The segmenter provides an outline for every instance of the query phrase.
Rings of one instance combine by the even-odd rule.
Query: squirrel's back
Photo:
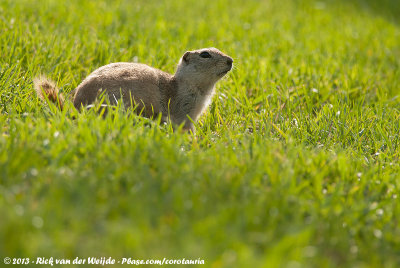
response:
[[[99,68],[94,71],[76,88],[76,92],[74,98],[74,106],[79,109],[93,103],[101,93],[105,91],[111,105],[117,104],[122,98],[124,103],[127,107],[132,105],[137,106],[137,112],[143,112],[148,117],[156,115],[161,112],[164,114],[161,103],[163,93],[160,85],[171,79],[172,75],[144,64],[134,63],[119,62],[106,65]]]

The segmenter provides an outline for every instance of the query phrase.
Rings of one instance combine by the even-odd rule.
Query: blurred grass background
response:
[[[55,1],[2,0],[0,4],[0,257],[108,257],[205,259],[206,267],[393,267],[400,265],[399,190],[399,123],[400,5],[395,0],[313,1],[245,1],[239,0],[191,1]],[[71,91],[94,69],[111,62],[138,61],[172,73],[184,51],[209,46],[217,47],[235,59],[235,69],[217,85],[217,93],[209,110],[198,122],[196,136],[170,132],[170,126],[161,126],[118,109],[103,120],[91,112],[77,114],[71,106],[62,112],[40,103],[33,92],[32,78],[42,73],[57,81],[64,93]]]

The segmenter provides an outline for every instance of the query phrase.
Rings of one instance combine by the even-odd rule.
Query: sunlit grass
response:
[[[399,91],[400,77],[400,52],[399,7],[395,1],[238,1],[18,1],[0,2],[0,242],[1,262],[4,257],[110,257],[204,259],[207,267],[395,267],[400,265],[399,147],[400,119]],[[102,118],[92,111],[77,113],[69,102],[63,112],[39,102],[34,94],[32,78],[43,73],[56,81],[64,94],[74,89],[91,71],[107,63],[121,61],[139,61],[172,73],[185,50],[215,46],[235,59],[235,69],[217,85],[217,93],[209,110],[196,125],[196,135],[173,132],[169,125],[160,125],[119,108]]]

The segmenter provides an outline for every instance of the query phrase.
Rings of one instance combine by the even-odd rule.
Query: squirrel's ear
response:
[[[188,63],[189,59],[190,52],[189,51],[185,52],[185,53],[182,58],[182,60],[186,63]]]

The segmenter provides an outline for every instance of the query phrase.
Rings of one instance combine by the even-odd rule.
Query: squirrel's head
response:
[[[197,50],[191,51],[187,51],[182,57],[179,62],[175,76],[179,79],[190,80],[199,85],[208,86],[205,84],[210,84],[211,87],[228,72],[232,69],[233,63],[233,59],[215,48],[205,48]]]

